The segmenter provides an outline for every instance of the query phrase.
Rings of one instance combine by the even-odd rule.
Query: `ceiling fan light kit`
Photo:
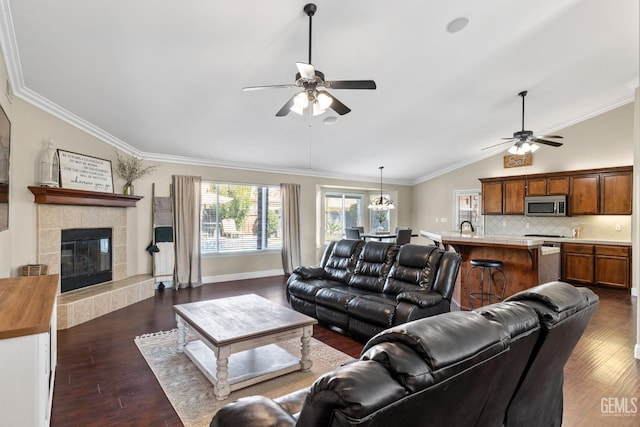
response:
[[[543,135],[539,136],[535,135],[533,131],[525,130],[524,126],[525,106],[525,98],[528,92],[527,91],[523,91],[518,94],[522,99],[522,130],[514,132],[513,137],[501,138],[505,141],[483,148],[483,150],[495,147],[503,144],[512,143],[514,144],[507,150],[510,154],[517,155],[523,155],[529,152],[534,152],[540,148],[539,144],[555,147],[559,147],[563,145],[562,143],[554,141],[550,141],[544,138],[561,139],[564,137],[557,135]]]
[[[313,116],[321,115],[330,108],[340,115],[348,114],[352,110],[322,88],[337,89],[377,89],[374,80],[359,80],[325,81],[324,73],[315,69],[311,62],[312,18],[317,10],[317,5],[310,3],[304,6],[303,10],[309,19],[309,32],[308,63],[296,63],[298,70],[295,83],[291,84],[247,87],[242,89],[246,91],[273,88],[302,88],[302,90],[293,95],[281,109],[276,113],[277,117],[287,116],[291,112],[303,115],[306,109],[311,105],[310,111]]]

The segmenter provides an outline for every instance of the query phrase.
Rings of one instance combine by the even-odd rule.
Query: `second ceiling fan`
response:
[[[522,99],[522,127],[520,131],[513,132],[513,137],[501,138],[506,141],[483,148],[483,150],[495,147],[503,144],[514,143],[514,145],[507,150],[512,154],[516,154],[521,155],[530,152],[536,151],[538,147],[535,143],[547,145],[554,147],[559,147],[563,145],[562,143],[554,141],[550,141],[544,138],[561,139],[564,137],[557,135],[534,135],[533,131],[525,130],[524,126],[525,106],[525,98],[528,92],[527,91],[523,91],[518,94]]]
[[[305,5],[303,9],[309,18],[309,49],[308,63],[296,62],[298,72],[295,77],[297,81],[291,84],[244,87],[245,91],[275,88],[302,88],[301,92],[295,93],[275,115],[279,117],[286,116],[291,111],[302,115],[305,109],[310,106],[313,115],[323,114],[329,107],[341,116],[348,113],[352,110],[324,89],[376,89],[376,83],[372,80],[348,80],[326,81],[324,74],[313,66],[311,61],[312,23],[312,18],[317,10],[317,5],[310,3]]]

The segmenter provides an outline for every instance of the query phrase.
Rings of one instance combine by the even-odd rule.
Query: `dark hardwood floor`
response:
[[[177,291],[168,290],[157,292],[154,297],[72,328],[58,332],[58,361],[54,391],[51,426],[182,426],[179,419],[133,341],[135,337],[141,334],[176,328],[172,305],[193,301],[251,293],[257,294],[279,303],[286,304],[284,288],[285,280],[283,276],[206,285],[200,288]],[[627,402],[627,409],[633,409],[632,398],[640,411],[640,363],[633,358],[637,304],[627,291],[599,288],[593,288],[601,297],[600,307],[565,368],[565,401],[564,426],[635,426],[640,424],[640,414],[620,415],[621,403]],[[339,350],[357,358],[363,344],[321,326],[315,326],[314,337]]]

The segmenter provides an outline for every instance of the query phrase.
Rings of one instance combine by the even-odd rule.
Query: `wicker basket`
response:
[[[48,272],[48,265],[42,264],[30,264],[21,267],[21,276],[33,276],[46,275]]]

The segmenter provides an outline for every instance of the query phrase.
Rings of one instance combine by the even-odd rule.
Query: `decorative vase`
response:
[[[123,189],[123,194],[126,195],[130,196],[134,195],[134,187],[132,183],[130,182],[128,182],[124,184]]]

